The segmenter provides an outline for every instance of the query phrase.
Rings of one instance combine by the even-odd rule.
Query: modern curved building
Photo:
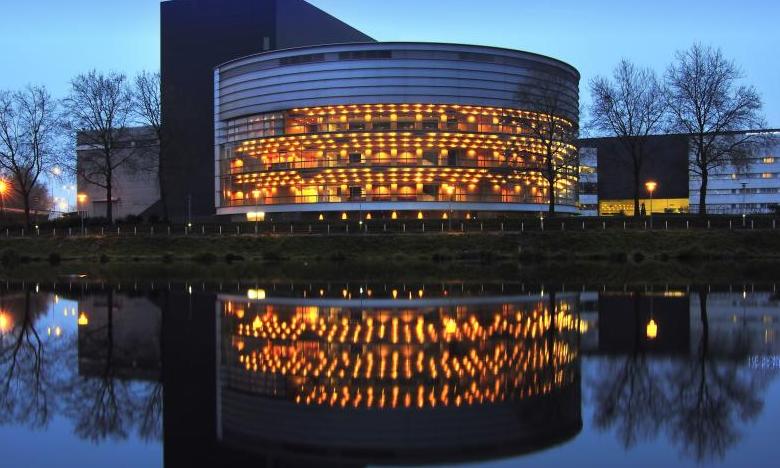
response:
[[[231,61],[215,69],[216,214],[221,215],[289,214],[314,219],[441,218],[546,211],[550,190],[556,190],[557,212],[576,213],[577,177],[575,168],[551,188],[542,176],[544,144],[530,129],[550,119],[577,128],[579,72],[563,62],[531,53],[480,46],[421,43],[356,43],[298,48],[257,54]],[[545,104],[553,97],[557,103],[555,116]],[[561,149],[561,161],[575,147]]]

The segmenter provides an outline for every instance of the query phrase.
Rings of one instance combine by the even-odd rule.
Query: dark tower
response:
[[[185,220],[191,212],[193,219],[215,215],[214,112],[214,67],[232,59],[264,51],[310,45],[369,41],[373,39],[302,0],[170,0],[161,2],[161,65],[163,141],[162,148],[164,193],[172,219]]]

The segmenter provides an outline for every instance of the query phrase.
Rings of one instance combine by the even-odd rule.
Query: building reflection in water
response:
[[[780,321],[780,299],[770,287],[759,290],[703,287],[677,290],[645,288],[576,293],[506,284],[361,284],[270,284],[236,287],[150,284],[140,288],[83,283],[42,287],[23,285],[0,288],[0,424],[46,429],[55,416],[64,416],[79,439],[92,441],[163,440],[165,466],[262,464],[278,466],[393,464],[482,460],[531,452],[570,440],[582,430],[582,405],[594,414],[590,429],[613,434],[628,450],[641,442],[665,443],[696,462],[718,460],[737,448],[761,412],[774,371],[751,368],[748,357],[780,354],[776,337]]]
[[[221,442],[254,450],[265,448],[290,452],[284,456],[326,458],[339,463],[358,463],[443,461],[504,455],[539,449],[575,435],[581,428],[579,384],[578,320],[576,314],[576,295],[453,297],[449,289],[419,289],[367,286],[336,291],[339,297],[328,298],[325,290],[302,290],[315,298],[276,297],[268,290],[250,290],[248,297],[219,296],[220,311],[219,436]]]

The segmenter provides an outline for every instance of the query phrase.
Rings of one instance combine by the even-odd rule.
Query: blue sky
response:
[[[578,68],[583,76],[583,99],[587,101],[587,83],[595,74],[607,74],[621,57],[626,57],[661,71],[672,58],[675,50],[687,47],[695,41],[719,46],[744,69],[750,83],[758,88],[764,98],[766,118],[770,126],[780,127],[780,3],[772,0],[743,0],[739,2],[708,0],[638,2],[611,0],[558,0],[554,2],[530,2],[519,0],[310,0],[313,4],[340,18],[379,40],[410,40],[471,43],[508,47],[537,52],[565,60]],[[159,68],[159,0],[0,0],[0,88],[18,88],[30,82],[46,84],[55,95],[63,95],[72,76],[89,68],[130,72]]]

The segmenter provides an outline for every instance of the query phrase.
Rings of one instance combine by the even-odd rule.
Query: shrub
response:
[[[217,256],[213,253],[209,252],[204,252],[198,254],[193,257],[193,260],[200,263],[204,263],[209,264],[213,263],[217,260]]]
[[[0,257],[0,262],[3,266],[8,267],[12,267],[19,264],[21,262],[21,258],[19,254],[15,251],[11,249],[6,249]]]

